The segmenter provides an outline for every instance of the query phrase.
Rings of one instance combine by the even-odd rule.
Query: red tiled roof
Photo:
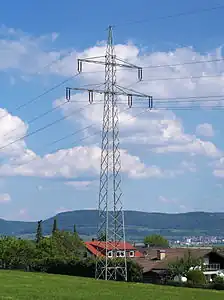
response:
[[[109,251],[114,249],[123,251],[125,249],[128,251],[132,250],[135,251],[135,257],[142,257],[143,255],[142,253],[138,251],[135,247],[130,244],[131,243],[125,242],[126,243],[120,242],[117,243],[113,242],[108,242],[107,247],[107,248]],[[90,242],[85,242],[85,244],[88,250],[93,254],[99,256],[103,256],[103,255],[99,250],[98,252],[97,248],[102,250],[106,248],[106,242],[102,241],[92,241]]]

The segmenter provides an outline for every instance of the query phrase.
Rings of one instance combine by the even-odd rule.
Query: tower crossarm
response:
[[[67,87],[66,89],[67,93],[66,94],[68,97],[65,98],[69,101],[71,99],[71,95],[70,91],[72,90],[77,91],[88,92],[92,92],[100,94],[104,94],[106,93],[113,94],[119,96],[125,96],[132,95],[134,97],[139,97],[146,98],[151,97],[151,96],[144,94],[136,92],[133,92],[122,90],[122,88],[118,86],[116,87],[120,90],[118,91],[105,91],[100,89],[96,89],[78,88],[73,88]]]
[[[76,88],[66,87],[66,100],[69,101],[70,101],[71,97],[71,90],[77,91],[88,92],[89,94],[89,100],[90,104],[93,103],[94,99],[93,95],[94,93],[103,94],[107,94],[119,96],[127,96],[128,98],[128,106],[131,107],[132,105],[132,97],[145,98],[148,100],[148,106],[151,110],[153,107],[153,100],[152,96],[147,95],[133,90],[124,90],[126,89],[120,86],[116,85],[115,84],[116,90],[110,91],[98,89],[78,88]]]
[[[105,66],[117,67],[121,67],[129,69],[137,69],[138,71],[138,80],[141,81],[143,77],[143,72],[142,67],[135,65],[129,62],[117,57],[116,55],[113,55],[112,59],[107,61],[106,56],[102,56],[87,58],[81,58],[77,60],[78,72],[81,73],[82,71],[84,61],[86,63],[92,63]],[[104,60],[96,60],[99,58],[104,58]]]
[[[69,101],[70,101],[71,97],[71,90],[77,91],[88,92],[89,94],[89,103],[92,104],[94,100],[94,93],[103,94],[108,94],[118,96],[127,96],[128,102],[128,106],[131,107],[132,107],[132,99],[133,97],[144,98],[148,100],[148,106],[151,110],[153,107],[153,97],[133,90],[124,90],[126,89],[120,86],[116,85],[115,84],[116,90],[110,91],[103,90],[99,89],[76,88],[72,88],[68,87],[66,89],[66,100]]]

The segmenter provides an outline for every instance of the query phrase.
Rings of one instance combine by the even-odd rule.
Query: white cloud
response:
[[[100,165],[100,159],[101,149],[96,146],[80,146],[72,148],[60,150],[52,154],[48,154],[43,157],[36,157],[31,163],[15,165],[5,164],[0,167],[0,175],[11,176],[17,175],[28,176],[34,176],[51,178],[55,177],[76,178],[84,174],[88,174],[90,176],[94,176],[99,175]],[[131,155],[125,150],[121,149],[121,154],[122,166],[121,171],[125,173],[132,178],[137,178],[173,176],[175,172],[171,171],[164,171],[158,167],[154,166],[147,166],[143,163],[141,161],[139,157]]]
[[[127,110],[123,105],[119,108],[120,112],[120,121],[121,143],[126,145],[131,144],[144,144],[146,149],[148,149],[157,153],[178,152],[188,153],[192,155],[202,155],[210,157],[218,157],[222,155],[222,152],[211,142],[202,140],[193,135],[185,133],[181,121],[171,112],[158,111],[138,110],[133,109]],[[86,130],[85,134],[91,135],[101,128],[102,118],[102,104],[97,104],[88,107],[87,109],[80,111],[80,116],[75,118],[70,118],[74,122],[84,127],[91,124],[95,125],[90,129]],[[86,103],[88,96],[85,94],[78,94],[72,97],[71,105],[62,107],[64,115],[68,115],[72,109],[81,106],[79,101]],[[54,105],[58,105],[65,100],[57,100]],[[100,99],[100,96],[96,97],[96,101]]]
[[[182,168],[191,172],[196,172],[197,170],[196,165],[195,163],[190,161],[184,161],[186,160],[182,161],[180,165],[181,167]]]
[[[53,33],[47,36],[34,37],[27,34],[19,30],[17,30],[4,26],[0,26],[0,70],[11,70],[9,71],[16,70],[21,71],[28,74],[33,74],[40,70],[44,67],[60,57],[64,53],[63,49],[61,52],[53,51],[45,51],[44,48],[46,49],[46,45],[48,45],[53,42],[57,39],[58,35],[57,33]],[[47,69],[44,71],[47,72]]]
[[[216,162],[211,163],[210,166],[213,167],[213,175],[216,177],[224,178],[224,157],[219,158],[221,159],[214,161]]]
[[[163,196],[159,196],[158,200],[160,200],[158,201],[166,204],[176,204],[177,202],[177,200],[175,199],[171,199]]]
[[[199,124],[196,128],[196,134],[207,137],[212,137],[214,136],[214,132],[212,124],[205,123],[203,124]]]
[[[121,142],[127,145],[131,143],[140,144],[145,144],[144,148],[159,153],[178,152],[193,155],[203,155],[209,157],[220,157],[223,153],[212,143],[198,138],[193,134],[186,133],[181,120],[177,118],[175,114],[170,112],[157,110],[140,114],[141,110],[134,109],[123,111],[127,106],[123,104],[120,108]],[[160,107],[156,98],[164,98],[162,106],[169,107],[169,102],[165,100],[171,97],[195,97],[223,94],[224,88],[224,84],[223,77],[194,79],[189,79],[193,76],[208,76],[216,74],[224,69],[224,63],[214,64],[204,62],[203,64],[182,65],[173,67],[149,68],[144,69],[144,78],[170,78],[189,77],[188,80],[143,81],[140,84],[136,85],[136,73],[130,72],[126,70],[118,70],[117,77],[121,84],[135,88],[154,97],[154,105]],[[222,51],[218,48],[212,53],[205,55],[200,54],[192,48],[179,48],[172,52],[160,52],[140,54],[142,50],[132,44],[125,45],[116,45],[116,49],[118,56],[129,60],[133,63],[143,66],[170,64],[179,64],[189,61],[204,61],[206,60],[220,58]],[[80,117],[73,120],[82,125],[96,123],[94,127],[101,127],[103,104],[96,104],[80,113]],[[106,47],[103,43],[79,53],[79,57],[94,56],[102,55]],[[91,73],[83,73],[81,78],[87,82],[104,82],[103,73]],[[73,96],[71,106],[77,107],[77,105],[81,106],[80,101],[87,103],[89,95],[80,93]],[[84,64],[84,71],[101,71],[100,66],[93,64]],[[67,57],[59,63],[60,67],[63,62],[64,73],[69,70],[72,61]],[[209,136],[214,133],[212,127],[208,127],[209,124],[203,124],[204,130],[204,135]],[[62,108],[64,114],[68,114],[70,109],[67,105]],[[102,100],[102,96],[95,95],[95,102]],[[221,104],[221,100],[209,103],[214,105]],[[140,107],[147,108],[147,104],[143,105],[141,101]],[[197,99],[192,101],[193,106]],[[201,102],[202,106],[207,104]],[[171,106],[179,105],[174,103]],[[118,101],[123,101],[124,97]],[[133,103],[137,103],[137,98]],[[139,115],[134,117],[135,113]],[[58,104],[61,100],[56,101]]]
[[[0,203],[6,203],[11,201],[11,197],[10,194],[6,193],[2,193],[4,194],[0,194]]]
[[[90,186],[94,185],[95,181],[71,181],[64,183],[68,186],[70,186],[74,188],[74,189],[81,190],[85,190],[89,188]]]
[[[189,142],[185,144],[169,145],[161,147],[154,148],[153,150],[157,153],[166,153],[171,152],[171,153],[175,152],[184,153],[188,153],[192,155],[193,156],[198,155],[202,155],[207,156],[213,158],[220,157],[222,154],[222,152],[216,148],[216,147],[212,142],[207,142],[197,139],[194,140]]]
[[[213,175],[216,177],[224,178],[224,169],[220,169],[219,171],[219,169],[215,169],[213,172]]]
[[[26,144],[23,139],[23,136],[27,133],[28,127],[19,117],[15,116],[13,116],[6,111],[8,110],[2,109],[0,107],[0,129],[1,127],[0,134],[0,156],[3,157],[11,158],[11,157],[15,158],[19,158],[23,157],[24,160],[27,155],[30,156],[33,152],[31,150],[27,149]]]
[[[213,158],[218,158],[222,156],[222,152],[213,143],[197,138],[194,134],[186,133],[182,123],[173,112],[156,110],[142,114],[136,109],[126,110],[127,105],[121,104],[120,109],[121,141],[123,148],[128,148],[130,144],[143,145],[145,150],[160,154],[171,153],[187,153],[191,155],[202,155]],[[223,71],[224,62],[214,64],[206,63],[201,64],[176,66],[156,68],[145,68],[143,82],[137,85],[136,72],[129,72],[120,69],[117,73],[117,77],[122,85],[138,89],[142,92],[149,93],[155,98],[154,105],[158,105],[156,98],[164,98],[164,106],[168,105],[167,98],[184,96],[188,97],[206,95],[222,94],[224,90],[224,82],[222,77],[198,79],[154,81],[148,81],[149,78],[173,78],[209,75],[213,75]],[[31,163],[21,166],[1,165],[0,174],[31,176],[77,178],[83,173],[99,174],[100,149],[96,146],[83,146],[61,150],[43,157],[39,157],[31,150],[27,148],[25,142],[21,140],[0,152],[15,158],[17,163],[26,162],[32,157],[38,157]],[[51,61],[64,55],[64,50],[57,52],[43,49],[44,43],[50,43],[57,38],[56,34],[34,38],[18,30],[2,27],[0,31],[1,38],[0,43],[0,70],[22,70],[25,77],[35,70],[40,70],[45,65]],[[131,43],[124,45],[116,45],[117,56],[144,67],[144,66],[170,64],[180,64],[187,61],[215,59],[221,57],[221,49],[217,49],[212,53],[204,55],[191,48],[180,48],[173,51],[148,53]],[[163,170],[156,166],[146,166],[137,155],[130,155],[127,150],[122,149],[121,153],[122,157],[122,171],[132,178],[159,177],[173,177],[183,172],[183,170]],[[79,53],[73,49],[70,53],[47,69],[40,71],[49,74],[57,74],[61,76],[69,76],[74,74],[74,63],[77,57],[84,57],[104,55],[105,43],[101,42],[96,45]],[[85,134],[91,133],[96,129],[101,129],[103,104],[96,104],[82,111],[73,121],[80,126],[85,126],[94,122],[94,128],[84,131]],[[3,145],[27,132],[28,128],[21,120],[8,114],[7,118],[0,120],[9,122],[0,126],[6,132],[13,127],[12,123],[17,123],[15,127],[21,128],[12,133],[16,135],[3,136],[8,139],[3,141],[2,131],[0,135],[0,141]],[[63,106],[63,113],[68,114],[74,106],[75,110],[82,105],[75,100],[82,100],[87,104],[88,98],[86,94],[78,94],[72,97],[72,102],[67,106]],[[84,73],[80,76],[83,82],[104,82],[104,73]],[[104,71],[97,64],[85,64],[83,68],[85,72]],[[193,171],[191,167],[185,165],[180,167]],[[102,100],[102,96],[96,96],[95,101]],[[96,139],[88,140],[95,144]],[[218,99],[217,103],[211,102],[215,105],[221,103]],[[141,106],[146,109],[147,104]],[[123,101],[126,98],[122,98],[118,101]],[[138,103],[136,98],[133,103]],[[7,39],[8,34],[11,38]],[[20,121],[21,125],[17,126]]]

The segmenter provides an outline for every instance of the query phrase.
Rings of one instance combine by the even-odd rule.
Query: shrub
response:
[[[143,270],[141,266],[134,261],[130,260],[127,261],[127,265],[128,281],[131,282],[142,282],[143,280]]]
[[[202,285],[206,283],[206,279],[205,276],[202,271],[198,270],[190,270],[187,274],[188,283],[193,284],[193,285],[196,284]]]
[[[37,259],[33,261],[31,267],[31,271],[51,273],[54,274],[58,274],[75,276],[86,277],[95,277],[95,260],[87,258],[85,259],[66,259],[59,257],[54,257],[56,258],[51,258]],[[128,282],[142,282],[142,268],[135,262],[129,260],[127,261],[128,277]],[[119,276],[118,279],[119,281]]]
[[[213,283],[216,284],[224,284],[224,278],[220,276],[216,276],[213,280]]]
[[[94,275],[94,270],[95,264],[93,260],[89,259],[82,259],[84,260],[76,259],[65,259],[58,257],[54,258],[50,258],[40,259],[33,261],[31,269],[33,271],[50,273],[55,274],[67,275],[85,277],[93,277]]]
[[[212,283],[211,286],[212,289],[220,290],[224,290],[224,278],[220,276],[218,276],[214,278]]]

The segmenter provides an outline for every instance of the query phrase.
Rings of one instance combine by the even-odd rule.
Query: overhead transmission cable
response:
[[[203,60],[198,60],[188,61],[181,63],[162,64],[143,66],[140,68],[144,69],[155,69],[160,68],[175,67],[187,65],[191,65],[207,63],[222,62],[224,61],[224,58],[217,58],[213,59]],[[105,71],[101,70],[97,70],[99,71],[84,71],[81,73],[85,74],[98,73],[102,73]],[[124,70],[132,72],[134,71],[132,69],[123,67],[118,69],[117,72]],[[80,75],[81,77],[81,74]]]
[[[45,145],[45,147],[48,147],[60,142],[75,135],[88,129],[92,128],[97,125],[99,124],[97,123],[93,123],[93,124],[86,126],[75,131],[54,141]],[[92,134],[84,137],[75,141],[75,143],[82,141],[101,133],[103,131],[101,130],[97,130]],[[10,164],[10,165],[18,167],[29,164],[30,163],[40,158],[39,156],[35,156],[30,160],[24,163],[20,164]],[[142,111],[136,114],[125,120],[126,121],[128,121],[136,117],[150,110],[147,108],[143,108]],[[47,154],[52,154],[57,151],[63,150],[64,148],[53,149],[50,153]],[[127,108],[120,112],[123,113],[128,110],[130,109],[128,108]],[[120,123],[123,123],[124,121],[123,122],[121,121]],[[87,105],[91,105],[93,104],[89,104]]]
[[[25,138],[32,136],[44,130],[49,128],[54,125],[55,125],[60,122],[65,120],[77,113],[83,110],[88,106],[90,106],[89,102],[88,104],[83,107],[73,111],[69,114],[53,121],[53,122],[47,124],[31,132],[26,134],[21,137],[6,144],[0,147],[0,150],[2,150],[11,145],[19,141],[24,139]]]
[[[74,75],[73,75],[50,88],[45,91],[37,96],[18,106],[11,112],[10,113],[12,114],[18,111],[32,103],[44,96],[48,94],[59,87],[66,83],[72,79],[78,76],[80,74],[78,73]],[[0,120],[7,116],[8,114],[8,112],[7,112],[1,116],[0,119]]]
[[[74,78],[80,75],[78,72],[77,74],[73,75],[57,84],[50,88],[45,91],[37,96],[18,106],[11,112],[10,113],[12,114],[20,110],[34,102],[58,88]],[[224,75],[220,74],[215,74],[217,75],[199,76],[181,77],[177,78],[173,77],[163,78],[153,78],[143,79],[142,82],[151,81],[158,81],[177,80],[194,79],[207,78],[220,77]],[[143,67],[144,68],[158,68],[162,67],[179,66],[187,64],[202,63],[207,61],[195,61],[193,62],[189,62],[177,64],[163,65],[155,65]],[[87,74],[94,73],[100,73],[105,71],[91,71],[89,72],[82,72]],[[9,114],[7,113],[6,113],[1,116],[0,115],[0,120],[7,116]],[[217,60],[211,60],[207,62],[217,61],[219,60]],[[224,58],[223,59],[219,59],[224,61]]]
[[[216,5],[216,6],[204,8],[204,7],[187,11],[179,12],[179,13],[162,16],[161,16],[154,18],[153,19],[154,22],[156,20],[161,20],[177,18],[187,16],[199,14],[208,12],[215,11],[220,9],[224,9],[224,5]],[[119,23],[113,25],[113,27],[117,27],[129,25],[139,24],[148,22],[152,22],[152,18],[149,19],[146,19],[130,21],[124,22],[119,24]]]
[[[45,116],[53,112],[59,108],[60,108],[65,105],[71,102],[72,101],[67,101],[60,103],[54,107],[46,111],[45,111],[37,116],[33,118],[26,122],[26,125],[29,125],[40,119]],[[3,135],[3,137],[7,136],[11,133],[17,131],[20,126],[18,126],[14,128]],[[100,86],[103,84],[101,83],[97,84],[91,84],[92,85],[99,86]],[[83,87],[85,86],[89,86],[91,85],[90,84],[85,84],[87,85],[83,85]]]
[[[98,124],[96,123],[93,124],[89,125],[75,131],[54,141],[46,145],[44,145],[48,147],[58,143],[77,134],[93,127]],[[24,163],[20,164],[10,164],[10,166],[14,166],[18,167],[29,164],[30,163],[38,159],[42,159],[40,158],[42,157],[36,156],[30,160]],[[90,135],[86,136],[83,138],[79,139],[74,142],[75,143],[82,141],[101,133],[102,132],[101,130],[97,130],[97,131]],[[126,120],[125,121],[128,121],[150,110],[149,108],[146,108],[138,107],[142,109],[142,111],[132,116]],[[59,149],[55,149],[48,153],[48,154],[52,154],[56,152],[57,151],[63,150],[65,148],[57,148]],[[126,108],[126,109],[120,112],[121,113],[122,113],[129,110],[131,108]],[[165,107],[161,109],[164,110],[168,110],[171,108],[165,108]],[[178,110],[178,107],[174,107],[175,110]],[[94,105],[92,104],[86,104],[89,106]],[[120,121],[120,123],[123,123],[124,121]],[[13,143],[17,142],[18,141],[14,141]],[[224,106],[220,108],[223,108],[224,110]],[[188,109],[194,109],[192,108],[194,107],[190,108]],[[137,107],[132,107],[135,108],[139,108]],[[71,115],[67,116],[68,117]]]

